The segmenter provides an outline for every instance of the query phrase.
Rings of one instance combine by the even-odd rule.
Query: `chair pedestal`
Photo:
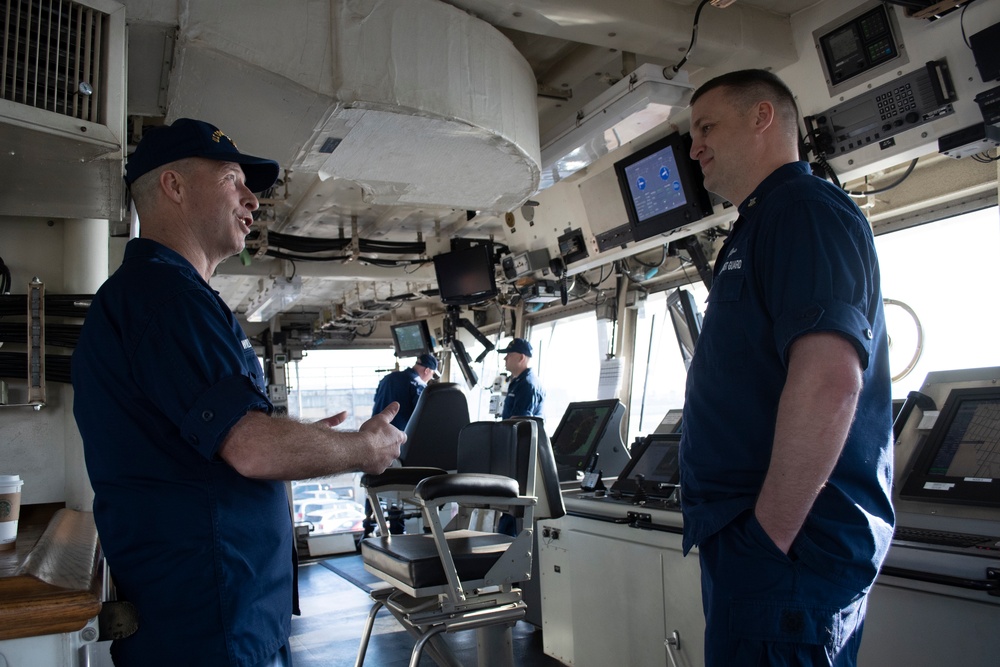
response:
[[[512,629],[515,623],[524,617],[527,608],[520,600],[497,607],[474,609],[456,613],[441,613],[437,597],[415,598],[390,588],[372,590],[373,606],[369,613],[355,666],[362,667],[377,613],[384,606],[417,641],[412,651],[409,666],[416,667],[425,648],[433,660],[441,667],[463,667],[442,637],[441,633],[475,629],[477,633],[478,667],[514,667]]]
[[[416,467],[391,468],[378,475],[366,475],[363,479],[383,534],[362,541],[361,550],[366,569],[392,586],[372,593],[373,603],[355,665],[362,667],[378,610],[385,606],[416,641],[409,664],[416,667],[424,649],[440,667],[461,667],[441,633],[475,629],[479,667],[514,667],[512,627],[527,614],[521,584],[531,578],[535,518],[559,518],[564,512],[553,455],[539,419],[519,419],[500,422],[477,422],[464,427],[459,438],[458,472],[452,474],[440,469]],[[378,496],[387,492],[399,492],[421,510],[428,534],[391,535]],[[501,512],[520,518],[522,527],[514,536],[495,531],[492,520],[472,528],[471,514],[484,515]],[[440,514],[443,506],[459,506],[456,524],[443,527]]]

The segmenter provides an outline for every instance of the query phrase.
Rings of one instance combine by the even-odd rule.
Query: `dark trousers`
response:
[[[703,601],[706,621],[705,650],[705,667],[766,666],[817,666],[855,667],[866,609],[867,591],[842,586],[820,576],[800,561],[781,552],[761,527],[751,509],[699,546]]]
[[[290,645],[287,640],[286,643],[272,656],[256,664],[254,667],[292,667],[292,662]]]

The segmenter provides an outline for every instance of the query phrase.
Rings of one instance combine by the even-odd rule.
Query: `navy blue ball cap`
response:
[[[125,181],[130,185],[143,175],[163,165],[186,158],[197,157],[241,164],[247,188],[253,192],[263,192],[274,184],[279,174],[279,165],[275,161],[240,153],[233,140],[216,127],[206,122],[187,118],[179,118],[171,124],[152,128],[147,131],[127,161]]]
[[[436,372],[438,368],[438,360],[431,354],[425,353],[418,356],[416,363]]]
[[[500,353],[507,353],[514,352],[526,355],[531,358],[532,354],[532,346],[528,341],[522,338],[515,338],[504,348],[497,351]]]

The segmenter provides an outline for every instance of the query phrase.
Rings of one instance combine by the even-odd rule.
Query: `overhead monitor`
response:
[[[670,315],[685,368],[689,369],[694,354],[695,346],[700,335],[702,322],[694,297],[688,290],[678,289],[669,295],[667,301],[667,309]]]
[[[484,242],[479,244],[437,255],[433,259],[438,286],[440,299],[445,305],[470,305],[489,300],[497,295],[494,263],[490,243]]]
[[[617,399],[602,400],[570,403],[552,437],[552,446],[555,460],[563,478],[575,478],[577,472],[584,472],[595,453],[601,452],[599,467],[609,476],[617,474],[625,464],[628,454],[624,451],[619,430],[624,407]],[[624,460],[616,463],[617,454],[624,452]],[[618,451],[612,451],[617,444]]]
[[[708,193],[703,186],[700,168],[690,157],[690,135],[674,133],[619,161],[614,165],[623,197],[633,239],[637,241],[669,232],[695,222],[713,212]]]
[[[1000,506],[1000,387],[952,389],[931,430],[915,454],[914,465],[905,480],[901,493],[904,498],[973,505]]]
[[[418,356],[425,353],[433,353],[433,342],[426,319],[412,322],[390,325],[395,351],[395,356],[401,358]]]

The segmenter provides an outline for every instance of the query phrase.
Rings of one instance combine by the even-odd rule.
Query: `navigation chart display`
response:
[[[1000,479],[1000,404],[995,400],[985,399],[971,400],[967,399],[958,406],[956,413],[928,472],[951,477]]]
[[[1000,506],[1000,386],[976,388],[956,388],[951,391],[931,430],[920,446],[912,469],[905,479],[901,493],[904,498],[939,501],[976,505]]]

